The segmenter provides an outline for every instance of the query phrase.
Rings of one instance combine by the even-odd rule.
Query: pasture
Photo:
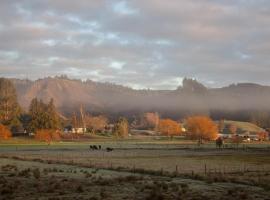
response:
[[[44,143],[31,143],[27,141],[13,141],[1,143],[0,152],[0,165],[1,169],[0,176],[2,186],[2,199],[30,197],[35,199],[37,190],[46,199],[54,198],[61,199],[72,199],[76,198],[83,199],[203,199],[207,198],[216,199],[267,199],[270,194],[270,143],[256,143],[242,144],[237,148],[232,146],[222,149],[217,149],[214,143],[205,144],[201,146],[197,146],[196,142],[179,140],[158,140],[149,138],[144,140],[134,139],[124,140],[102,139],[96,139],[86,142],[64,142],[48,145]],[[16,190],[11,184],[25,181],[24,190]],[[90,150],[89,145],[101,145],[102,150]],[[106,152],[107,147],[114,148],[111,152]],[[40,174],[35,177],[36,169]],[[27,179],[21,174],[26,173]],[[51,184],[56,185],[52,189]]]

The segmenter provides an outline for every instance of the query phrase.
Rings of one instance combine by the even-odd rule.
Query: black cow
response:
[[[113,151],[113,148],[108,147],[107,146],[106,151],[109,152]]]
[[[220,149],[223,145],[223,139],[224,138],[220,137],[216,139],[216,147],[218,147]]]
[[[101,145],[96,146],[98,145],[90,145],[90,150],[101,150]]]

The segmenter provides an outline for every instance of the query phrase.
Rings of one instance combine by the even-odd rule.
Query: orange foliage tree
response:
[[[158,129],[160,133],[167,136],[171,136],[172,137],[176,135],[180,135],[182,130],[181,125],[175,121],[170,119],[163,119],[159,121]]]
[[[9,129],[5,126],[1,124],[0,125],[0,139],[9,139],[12,135]]]
[[[94,116],[96,117],[88,116],[85,117],[86,127],[92,131],[94,133],[98,132],[96,131],[102,131],[100,132],[104,131],[108,123],[108,119],[104,116],[100,115],[101,116]]]
[[[60,133],[59,131],[51,130],[38,130],[35,135],[35,139],[40,141],[44,141],[48,143],[49,144],[53,141],[60,141],[61,138]]]
[[[212,140],[216,139],[218,135],[218,128],[216,124],[208,117],[204,116],[193,116],[195,117],[191,117],[187,118],[186,123],[187,134],[191,137],[189,138],[203,140],[201,139],[208,140]]]
[[[268,136],[268,133],[266,132],[259,132],[257,133],[258,139],[262,141],[267,140]]]

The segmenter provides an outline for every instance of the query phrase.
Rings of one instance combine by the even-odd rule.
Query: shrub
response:
[[[98,198],[94,196],[93,196],[88,199],[90,200],[98,200]]]
[[[172,191],[178,192],[179,190],[178,184],[174,183],[176,182],[172,182],[168,185],[171,187]]]
[[[0,139],[5,139],[3,140],[9,139],[12,135],[9,129],[5,126],[1,124],[0,125]]]
[[[41,171],[37,168],[32,171],[33,175],[36,179],[39,179],[41,175],[40,172]]]
[[[247,193],[243,192],[242,191],[239,195],[239,199],[244,200],[248,198],[248,197]]]
[[[182,128],[180,124],[175,121],[174,121],[170,119],[164,119],[160,120],[158,128],[159,132],[164,135],[173,137],[175,135],[180,135],[181,133]]]
[[[53,141],[60,141],[61,138],[60,133],[60,132],[53,130],[38,130],[35,135],[35,139],[40,141],[44,141],[48,143],[49,144]]]
[[[80,193],[84,192],[84,190],[82,186],[83,185],[79,185],[76,190],[79,194]]]
[[[86,174],[85,172],[85,178],[89,178],[92,177],[92,174],[91,174],[87,172]]]
[[[10,165],[8,164],[1,167],[2,172],[3,171],[17,171],[18,170],[17,166],[13,165]]]
[[[189,188],[189,186],[187,184],[183,183],[179,186],[181,186],[182,192],[184,194],[186,194]]]
[[[0,184],[5,185],[7,184],[7,181],[5,177],[4,176],[0,176]]]
[[[23,170],[18,173],[18,176],[26,177],[30,177],[30,169],[29,168],[24,170]]]
[[[4,195],[12,194],[13,192],[12,188],[7,186],[5,187],[3,187],[1,191],[1,194]]]
[[[164,198],[164,197],[160,192],[160,191],[153,189],[149,195],[149,196],[145,198],[148,200],[163,200]]]
[[[105,189],[103,189],[100,191],[100,195],[101,199],[104,199],[109,197],[109,196]]]

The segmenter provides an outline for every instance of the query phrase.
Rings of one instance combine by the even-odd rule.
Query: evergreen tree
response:
[[[17,97],[16,90],[13,84],[10,80],[4,78],[0,78],[0,123],[1,123],[10,127],[11,128],[14,126],[19,126],[20,124],[19,120],[18,119],[21,110],[19,105],[17,101]]]
[[[30,128],[33,132],[34,131],[42,129],[55,129],[59,128],[59,117],[57,113],[56,109],[54,105],[53,99],[51,99],[48,105],[43,102],[42,100],[38,100],[37,98],[34,98],[31,102],[29,109],[29,114],[31,117]]]
[[[50,128],[51,129],[55,129],[59,128],[60,123],[59,114],[58,116],[56,108],[54,104],[54,100],[52,99],[51,99],[47,107],[47,112],[49,120],[48,121],[48,125]]]

